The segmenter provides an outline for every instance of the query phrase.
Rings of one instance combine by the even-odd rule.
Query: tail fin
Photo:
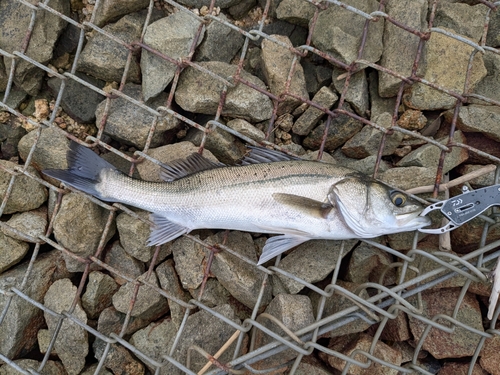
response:
[[[67,159],[69,168],[67,170],[49,169],[42,171],[45,175],[52,177],[63,182],[67,185],[102,199],[99,192],[97,191],[96,186],[100,181],[100,174],[103,169],[110,169],[115,170],[115,167],[103,159],[91,150],[75,142],[71,142],[67,155]]]

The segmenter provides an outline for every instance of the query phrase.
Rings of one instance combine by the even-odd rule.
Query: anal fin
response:
[[[152,246],[159,245],[163,244],[175,239],[183,234],[190,232],[191,229],[172,222],[163,216],[154,213],[150,215],[151,220],[155,223],[155,228],[152,230],[147,242],[148,246]]]
[[[311,239],[306,237],[284,234],[286,235],[281,235],[272,237],[267,240],[263,249],[261,257],[259,258],[258,265],[262,264],[282,253]]]

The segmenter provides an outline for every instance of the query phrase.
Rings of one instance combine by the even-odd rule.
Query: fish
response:
[[[430,218],[419,216],[424,208],[420,203],[406,194],[355,170],[318,161],[303,160],[277,151],[261,147],[251,147],[239,165],[227,165],[210,161],[198,153],[194,153],[182,160],[176,160],[162,166],[160,174],[162,182],[152,182],[132,178],[122,173],[87,147],[72,141],[67,154],[68,170],[50,169],[42,171],[45,175],[56,179],[71,187],[107,202],[118,202],[149,211],[153,226],[146,245],[151,246],[164,244],[196,229],[224,229],[277,235],[268,237],[258,262],[259,266],[284,252],[312,239],[340,240],[377,237],[382,235],[416,230],[430,224]]]

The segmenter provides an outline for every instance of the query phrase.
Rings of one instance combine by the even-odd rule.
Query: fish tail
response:
[[[116,168],[88,148],[81,145],[75,142],[71,142],[67,155],[68,166],[68,170],[52,169],[43,170],[43,174],[54,178],[63,182],[67,185],[77,189],[101,199],[106,200],[98,190],[97,186],[101,181],[101,172],[104,170],[116,170]]]

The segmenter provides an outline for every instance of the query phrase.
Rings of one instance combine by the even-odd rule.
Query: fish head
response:
[[[336,183],[332,186],[328,197],[331,204],[337,207],[347,226],[360,238],[371,238],[382,235],[415,230],[431,224],[431,219],[419,216],[424,208],[419,202],[400,191],[394,189],[381,182],[361,174],[353,174]]]

